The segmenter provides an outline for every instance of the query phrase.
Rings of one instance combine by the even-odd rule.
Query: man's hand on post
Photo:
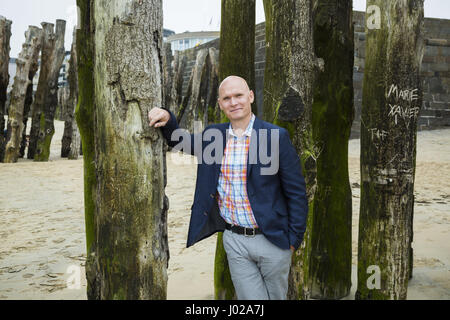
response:
[[[154,126],[156,128],[165,126],[170,119],[170,115],[169,112],[161,108],[156,107],[152,109],[151,109],[148,114],[149,125],[150,127]]]

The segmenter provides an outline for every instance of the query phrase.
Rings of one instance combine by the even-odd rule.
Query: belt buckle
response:
[[[252,238],[256,236],[256,230],[254,229],[244,227],[244,235],[245,237],[249,237]],[[247,234],[247,229],[251,229],[253,232],[253,234]]]

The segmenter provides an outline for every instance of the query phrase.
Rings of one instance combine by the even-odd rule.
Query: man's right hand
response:
[[[149,123],[150,127],[154,126],[156,128],[165,126],[170,119],[170,113],[162,108],[155,107],[149,111],[148,116]]]

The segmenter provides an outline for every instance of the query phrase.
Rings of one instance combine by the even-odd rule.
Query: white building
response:
[[[180,51],[192,48],[215,39],[220,37],[220,31],[201,31],[199,32],[186,32],[178,34],[170,35],[166,41],[171,43],[172,54],[176,51]]]

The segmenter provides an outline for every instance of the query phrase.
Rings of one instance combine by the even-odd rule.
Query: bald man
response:
[[[235,76],[229,76],[220,83],[218,101],[220,108],[229,119],[229,123],[209,125],[199,136],[178,134],[174,134],[178,128],[175,116],[164,108],[154,108],[149,113],[149,126],[160,127],[166,140],[171,148],[180,145],[180,141],[171,137],[181,137],[187,150],[198,157],[204,156],[204,152],[213,150],[213,158],[218,161],[199,161],[197,172],[197,180],[187,242],[188,247],[218,231],[223,232],[223,244],[226,252],[232,279],[238,299],[265,300],[269,299],[282,300],[287,299],[288,279],[292,253],[299,248],[305,232],[308,207],[304,179],[301,172],[300,160],[285,129],[263,121],[256,117],[251,111],[254,95],[243,78]],[[201,153],[195,146],[196,141],[201,141]]]

